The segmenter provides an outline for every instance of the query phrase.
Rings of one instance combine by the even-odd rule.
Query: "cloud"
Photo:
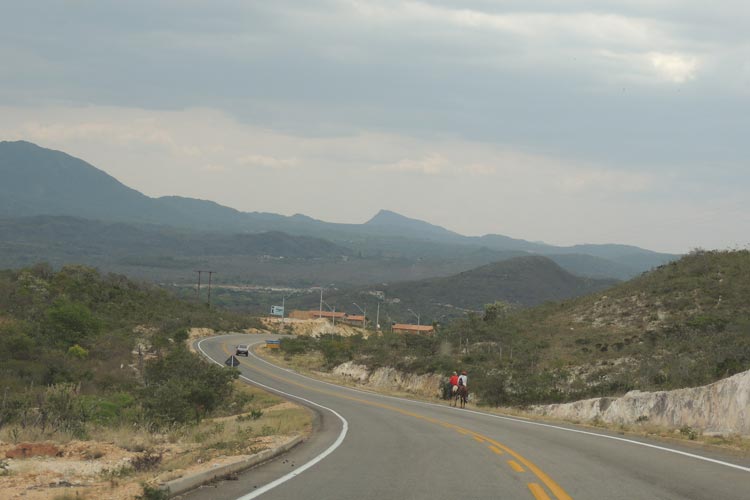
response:
[[[575,194],[597,192],[607,195],[615,192],[624,193],[640,193],[653,191],[655,186],[659,183],[658,176],[648,173],[636,173],[606,170],[580,169],[566,169],[564,174],[559,177],[559,186],[562,191]]]
[[[292,167],[297,165],[298,161],[293,158],[279,158],[266,155],[251,154],[237,158],[236,162],[240,165],[254,167],[261,167],[275,169],[283,169]]]
[[[463,167],[463,171],[469,174],[479,176],[491,176],[497,173],[497,168],[491,165],[478,163],[466,165]]]
[[[226,173],[228,170],[224,165],[214,164],[207,164],[202,167],[200,167],[200,170],[206,172],[220,174]]]
[[[684,83],[695,78],[698,67],[698,59],[694,57],[685,56],[678,54],[667,54],[656,52],[648,53],[648,58],[655,71],[666,80],[676,83]]]
[[[402,159],[396,162],[372,167],[373,170],[380,171],[403,172],[412,172],[427,175],[438,175],[445,172],[449,167],[449,163],[447,159],[438,154],[430,154],[425,157],[417,159]]]

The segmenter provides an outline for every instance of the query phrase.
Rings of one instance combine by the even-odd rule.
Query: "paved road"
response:
[[[353,499],[372,500],[395,499],[573,499],[748,500],[750,496],[750,460],[646,440],[567,426],[555,426],[531,421],[451,408],[445,405],[404,400],[341,387],[313,380],[275,366],[253,356],[240,359],[243,378],[279,392],[316,410],[316,431],[311,439],[281,458],[243,474],[238,480],[202,488],[184,497],[190,500],[247,500],[262,495],[262,499]],[[206,355],[219,362],[226,360],[236,344],[248,342],[247,335],[215,337],[201,341],[200,348]]]

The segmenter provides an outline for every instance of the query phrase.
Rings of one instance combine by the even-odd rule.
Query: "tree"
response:
[[[142,392],[144,409],[147,416],[153,419],[159,424],[186,423],[191,420],[198,422],[209,413],[214,410],[231,395],[233,389],[232,382],[240,374],[235,370],[209,364],[180,345],[163,357],[149,362],[146,367],[144,377],[145,385]]]
[[[85,305],[71,301],[64,296],[56,300],[46,312],[46,318],[45,333],[52,338],[53,342],[67,348],[76,344],[86,344],[101,331],[101,323]]]

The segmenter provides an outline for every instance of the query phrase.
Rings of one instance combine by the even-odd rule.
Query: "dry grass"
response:
[[[177,428],[159,433],[150,433],[141,428],[125,426],[114,428],[89,428],[90,441],[78,441],[63,433],[43,434],[31,429],[7,428],[0,433],[0,440],[6,443],[4,448],[11,448],[13,442],[54,441],[64,452],[61,458],[19,460],[3,478],[0,473],[0,490],[9,495],[1,498],[28,498],[32,500],[59,500],[95,498],[130,499],[141,492],[141,483],[155,484],[213,467],[220,463],[228,463],[263,450],[281,445],[296,436],[312,432],[312,413],[302,407],[244,383],[236,382],[236,389],[245,405],[245,413],[207,419],[196,425]],[[61,478],[72,484],[86,483],[86,492],[72,487],[59,490],[33,488],[40,476],[50,484]]]
[[[181,468],[187,464],[206,461],[221,455],[251,455],[272,446],[277,439],[266,439],[272,436],[285,437],[294,436],[311,432],[312,426],[312,414],[303,407],[289,403],[274,395],[252,386],[236,381],[236,390],[251,399],[250,410],[245,413],[206,420],[195,426],[176,429],[165,436],[166,440],[180,447],[183,451],[170,460],[165,462],[162,469],[169,470]]]
[[[280,349],[267,349],[262,346],[257,346],[254,351],[258,355],[280,366],[293,369],[301,373],[308,374],[315,374],[320,376],[324,373],[325,360],[323,354],[318,351],[313,351],[288,357]]]

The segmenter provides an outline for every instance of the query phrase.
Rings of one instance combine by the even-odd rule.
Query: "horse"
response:
[[[458,402],[460,399],[460,407],[464,409],[468,399],[468,387],[461,385],[457,386],[457,390],[453,392],[453,401],[452,406],[456,407]]]

